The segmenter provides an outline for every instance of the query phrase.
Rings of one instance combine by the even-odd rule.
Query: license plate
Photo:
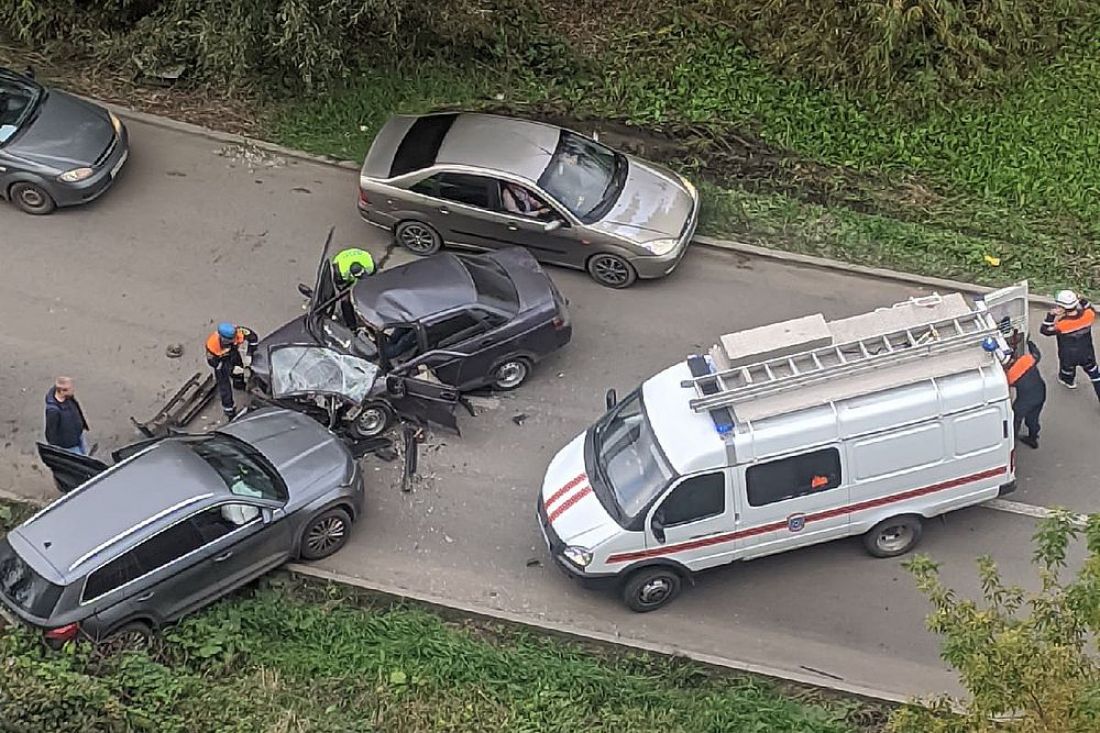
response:
[[[109,176],[113,179],[118,173],[121,168],[128,158],[129,151],[127,149],[122,156],[112,169]]]

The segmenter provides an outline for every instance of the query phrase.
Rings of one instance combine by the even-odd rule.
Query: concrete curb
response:
[[[692,242],[705,247],[735,252],[749,256],[769,259],[787,264],[822,269],[860,276],[944,290],[980,294],[991,292],[994,288],[948,279],[919,275],[886,269],[852,264],[832,259],[800,254],[729,240],[697,235]],[[360,170],[360,163],[304,152],[247,136],[219,131],[191,123],[183,122],[82,96],[86,101],[103,106],[126,119],[174,131],[203,137],[221,142],[253,147],[286,157],[354,171]],[[1030,299],[1033,303],[1049,308],[1054,306],[1053,298],[1032,295]]]
[[[540,620],[501,610],[447,599],[292,562],[284,567],[291,573],[350,586],[391,599],[413,602],[439,612],[457,614],[482,620],[498,622],[560,636],[570,640],[613,647],[620,650],[635,650],[663,656],[686,659],[716,669],[755,675],[778,681],[859,698],[876,703],[893,706],[913,702],[910,698],[893,693],[822,677],[681,649],[677,647],[583,629],[569,624]]]

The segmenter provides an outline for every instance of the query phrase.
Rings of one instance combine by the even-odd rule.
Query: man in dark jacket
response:
[[[78,401],[76,401],[72,379],[68,377],[58,377],[53,388],[48,391],[45,398],[45,436],[48,444],[80,455],[88,455],[85,433],[89,428]]]
[[[1046,400],[1046,387],[1037,367],[1042,355],[1032,340],[1026,339],[1026,353],[1006,355],[1004,367],[1009,386],[1016,391],[1012,407],[1014,418],[1014,433],[1019,440],[1033,449],[1037,449],[1040,426],[1039,418]],[[1029,431],[1026,436],[1021,434],[1021,427],[1026,425]]]

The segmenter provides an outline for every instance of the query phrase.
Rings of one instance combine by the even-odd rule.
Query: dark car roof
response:
[[[13,531],[51,565],[61,579],[80,575],[82,571],[72,567],[79,561],[92,559],[89,553],[103,546],[122,533],[142,524],[160,526],[170,522],[172,517],[209,501],[210,497],[229,493],[225,483],[209,465],[180,440],[168,439],[107,471],[57,501]]]
[[[458,257],[450,253],[439,253],[362,279],[355,285],[352,294],[354,307],[366,322],[384,328],[395,324],[410,323],[453,308],[469,305],[477,302],[477,293],[472,279]]]

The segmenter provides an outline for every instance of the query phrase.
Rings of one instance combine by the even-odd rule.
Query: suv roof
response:
[[[141,527],[149,527],[149,531],[170,523],[175,515],[213,496],[228,494],[228,489],[216,472],[181,440],[169,438],[155,444],[150,448],[108,470],[56,501],[10,533],[11,537],[20,540],[51,566],[57,578],[65,579],[78,574],[77,565],[92,557],[90,553],[100,548],[105,549],[116,537]],[[144,538],[149,532],[142,531],[133,535]],[[117,548],[108,554],[112,557],[122,550]]]

